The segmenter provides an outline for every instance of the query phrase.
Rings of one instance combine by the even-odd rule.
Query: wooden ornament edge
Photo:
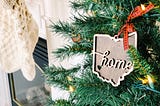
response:
[[[111,86],[118,87],[119,86],[121,81],[123,81],[125,76],[129,75],[133,70],[134,66],[134,63],[131,69],[126,73],[124,73],[121,77],[121,79],[119,76],[118,80],[118,82],[119,83],[115,84],[110,80],[112,79],[107,80],[101,76],[100,75],[97,71],[96,72],[94,66],[95,58],[95,54],[96,56],[95,51],[95,39],[97,36],[101,36],[110,38],[110,39],[115,41],[116,42],[122,40],[123,42],[123,38],[114,39],[116,38],[114,37],[113,37],[107,34],[96,34],[95,33],[94,38],[93,42],[94,40],[93,47],[93,61],[92,65],[93,63],[92,68],[92,72],[97,75],[98,78],[105,82],[110,83],[113,85]],[[132,46],[135,46],[137,49],[137,32],[133,32],[129,34],[129,37],[134,35],[135,37],[135,44]]]

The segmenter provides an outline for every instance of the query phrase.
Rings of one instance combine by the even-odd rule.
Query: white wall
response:
[[[9,88],[8,77],[6,73],[2,71],[0,71],[0,106],[11,106],[11,101]]]

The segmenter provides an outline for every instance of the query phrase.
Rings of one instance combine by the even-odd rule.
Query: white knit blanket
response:
[[[20,68],[22,72],[24,77],[28,80],[30,81],[34,79],[35,75],[35,63],[32,55],[36,44],[38,39],[38,27],[36,23],[33,19],[26,6],[24,0],[0,0],[1,5],[0,6],[1,13],[0,14],[0,60],[0,69],[6,72],[11,73],[19,70]]]

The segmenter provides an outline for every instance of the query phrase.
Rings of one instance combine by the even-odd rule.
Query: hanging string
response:
[[[142,15],[147,13],[148,12],[155,7],[154,6],[151,2],[145,9],[141,8],[141,6],[137,6],[129,15],[126,21],[126,24],[122,27],[118,33],[119,34],[115,36],[118,37],[123,33],[124,33],[123,44],[124,42],[124,50],[125,50],[129,49],[128,36],[129,31],[130,32],[134,32],[135,31],[133,23],[131,23],[131,20],[137,17],[142,16]]]

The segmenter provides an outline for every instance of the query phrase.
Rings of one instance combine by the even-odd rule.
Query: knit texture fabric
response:
[[[1,10],[0,19],[1,26],[0,27],[0,66],[1,70],[3,70],[8,73],[11,73],[19,70],[20,68],[21,70],[23,75],[27,80],[32,81],[34,78],[36,73],[35,70],[35,63],[33,57],[33,52],[36,44],[38,40],[38,27],[35,21],[32,16],[29,12],[25,4],[25,1],[23,0],[0,0],[1,1],[0,10]]]

